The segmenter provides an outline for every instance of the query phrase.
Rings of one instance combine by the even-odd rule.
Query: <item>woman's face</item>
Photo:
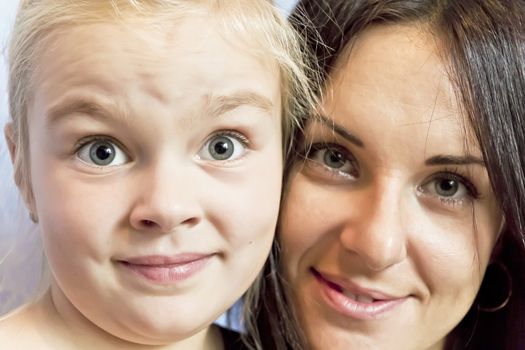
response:
[[[280,229],[286,273],[300,321],[313,349],[441,349],[446,336],[461,320],[473,303],[498,235],[501,219],[479,148],[469,137],[450,82],[436,49],[434,38],[413,27],[372,27],[360,35],[349,53],[342,55],[325,91],[322,110],[325,119],[312,122],[306,130],[304,162],[299,161],[289,183],[289,190],[283,209]]]

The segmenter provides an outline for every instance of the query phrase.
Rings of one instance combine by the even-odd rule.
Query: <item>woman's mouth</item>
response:
[[[344,279],[322,273],[312,267],[310,271],[321,288],[321,295],[325,302],[333,309],[337,312],[345,316],[360,320],[366,320],[377,319],[404,303],[408,298],[407,296],[401,297],[393,296],[376,290],[366,289]]]

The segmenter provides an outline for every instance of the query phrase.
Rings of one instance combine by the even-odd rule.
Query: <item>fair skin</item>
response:
[[[30,171],[34,196],[29,208],[38,215],[43,243],[52,273],[51,290],[36,304],[3,321],[0,327],[0,343],[16,348],[51,349],[222,349],[220,333],[209,325],[242,295],[256,277],[268,254],[276,225],[281,187],[282,158],[279,73],[275,64],[250,55],[221,36],[211,16],[185,18],[163,31],[135,23],[128,25],[106,23],[78,26],[54,33],[33,77],[34,95],[29,109]],[[10,126],[5,130],[12,150],[16,150]],[[22,330],[24,337],[13,337]]]
[[[321,108],[324,120],[312,122],[306,129],[306,145],[313,144],[305,153],[305,162],[299,161],[290,180],[288,193],[283,207],[280,231],[285,271],[300,322],[312,349],[402,349],[407,350],[442,349],[447,335],[461,320],[472,305],[498,236],[501,219],[478,146],[465,132],[465,124],[434,37],[417,26],[380,26],[367,29],[357,37],[351,50],[340,56],[326,89]]]

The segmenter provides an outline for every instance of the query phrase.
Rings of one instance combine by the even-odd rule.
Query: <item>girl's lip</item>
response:
[[[187,253],[174,256],[161,256],[157,255],[151,256],[142,256],[129,258],[116,261],[127,270],[155,284],[166,285],[173,284],[187,279],[204,269],[207,264],[214,254]]]
[[[310,271],[321,288],[322,296],[326,303],[337,312],[349,317],[360,320],[367,320],[378,319],[380,316],[402,304],[409,296],[397,297],[375,290],[363,288],[354,283],[342,278],[322,273],[312,267]]]
[[[139,256],[121,259],[118,260],[124,262],[134,265],[155,266],[170,265],[174,265],[190,263],[213,255],[214,254],[198,253],[183,253],[171,256],[161,255],[155,255]]]

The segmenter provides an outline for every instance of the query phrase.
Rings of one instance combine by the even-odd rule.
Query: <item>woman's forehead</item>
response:
[[[352,44],[352,48],[341,57],[331,75],[323,96],[322,113],[351,130],[360,130],[368,133],[376,127],[391,136],[399,135],[400,139],[395,139],[394,143],[408,144],[420,138],[419,143],[424,145],[426,150],[450,148],[461,152],[467,147],[478,156],[478,145],[457,98],[455,89],[432,36],[421,32],[421,28],[414,26],[375,26],[361,33]],[[407,135],[412,135],[412,139],[404,140]]]

